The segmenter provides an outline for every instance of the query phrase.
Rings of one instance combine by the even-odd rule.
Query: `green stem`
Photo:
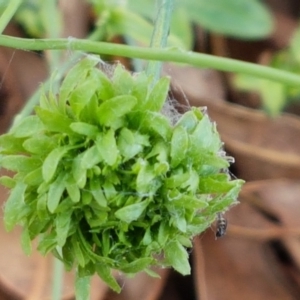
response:
[[[54,259],[53,265],[54,267],[53,272],[52,295],[52,300],[58,300],[62,299],[62,294],[63,276],[64,272],[63,263],[57,259],[55,257]]]
[[[0,45],[3,46],[26,50],[43,50],[47,49],[58,50],[62,49],[69,50],[78,50],[98,54],[118,55],[123,57],[138,58],[149,60],[169,61],[188,64],[202,68],[212,68],[217,70],[248,74],[262,78],[280,82],[287,85],[300,86],[300,76],[289,72],[255,64],[227,58],[218,57],[206,54],[197,53],[173,48],[166,48],[162,49],[137,47],[110,43],[76,39],[27,39],[0,35]]]
[[[153,35],[152,36],[150,46],[152,48],[165,48],[167,44],[167,39],[170,28],[171,17],[173,8],[174,0],[156,0],[156,10],[157,8],[156,19],[154,25]],[[147,75],[153,75],[153,83],[159,80],[161,72],[162,66],[162,61],[149,61],[146,71]]]
[[[56,1],[50,0],[44,0],[41,9],[42,24],[46,31],[46,34],[47,38],[59,38],[62,28],[62,23],[60,11],[58,10]],[[52,72],[57,69],[61,62],[62,56],[62,52],[50,52],[52,53],[47,53],[47,55],[49,62],[50,69],[50,73],[54,73]],[[55,22],[52,21],[55,20]]]
[[[76,300],[89,300],[90,298],[90,285],[91,277],[89,276],[83,277],[79,277],[78,273],[78,271],[76,275],[75,288],[75,292]]]
[[[6,8],[2,14],[0,20],[0,33],[2,33],[12,18],[19,7],[22,1],[23,0],[11,0],[6,2],[8,2],[8,4]]]

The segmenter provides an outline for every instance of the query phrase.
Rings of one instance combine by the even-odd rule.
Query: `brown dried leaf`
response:
[[[215,240],[214,235],[208,231],[203,236],[196,238],[193,251],[194,259],[195,286],[199,300],[227,300],[254,299],[258,300],[273,299],[296,299],[294,293],[294,288],[282,272],[276,257],[267,244],[263,243],[259,240],[230,236],[230,233],[223,239]],[[232,209],[228,215],[229,227],[231,223],[245,227],[271,229],[272,225],[247,204],[243,203]]]

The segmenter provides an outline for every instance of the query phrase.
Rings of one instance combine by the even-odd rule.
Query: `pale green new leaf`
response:
[[[142,214],[148,205],[149,203],[150,202],[146,200],[138,203],[126,206],[120,209],[115,212],[115,216],[119,219],[127,223],[131,223],[133,221],[137,220]]]
[[[60,176],[51,184],[49,189],[47,206],[50,212],[53,213],[56,209],[62,197],[63,191],[64,193],[66,183],[64,178],[65,176],[65,174],[60,174]]]
[[[4,211],[4,223],[7,231],[11,231],[16,224],[21,220],[23,216],[26,212],[26,205],[24,201],[25,197],[25,193],[27,186],[27,185],[22,182],[18,182],[14,188],[12,190],[5,204]]]
[[[44,161],[42,168],[42,172],[44,180],[47,182],[51,181],[57,169],[59,163],[63,156],[67,153],[70,148],[71,147],[65,146],[61,147],[56,148],[50,152]]]
[[[87,151],[83,152],[81,160],[81,168],[84,169],[89,169],[96,165],[103,160],[102,156],[96,145],[95,145],[85,150]]]
[[[170,78],[168,77],[162,77],[155,85],[151,91],[147,100],[143,106],[142,105],[142,110],[147,110],[156,112],[160,112],[163,106],[166,101],[170,83]]]
[[[166,260],[174,269],[183,275],[189,275],[191,271],[188,259],[188,254],[186,250],[177,240],[174,240],[169,242],[166,246],[164,251]]]
[[[78,83],[82,82],[85,77],[87,77],[87,73],[99,63],[100,61],[98,57],[89,55],[90,56],[85,57],[70,70],[64,80],[61,86],[59,96],[60,103],[65,104],[68,100],[69,95],[77,85]]]
[[[56,215],[55,221],[56,239],[58,246],[63,247],[66,242],[66,240],[68,236],[69,230],[70,228],[71,218],[73,211],[71,210],[67,210],[63,212]]]
[[[111,288],[116,292],[119,293],[121,292],[121,288],[111,273],[111,268],[104,264],[96,264],[95,267],[96,267],[96,271],[100,278]]]
[[[97,126],[82,122],[74,122],[70,124],[70,128],[75,132],[82,135],[89,136],[87,137],[94,138],[99,132],[99,130]]]
[[[170,154],[171,158],[171,163],[172,167],[175,167],[179,165],[186,157],[186,153],[188,148],[188,144],[189,140],[188,135],[186,131],[183,127],[179,126],[178,126],[174,129],[171,141],[171,150]]]
[[[109,126],[114,123],[116,119],[122,117],[133,109],[137,102],[137,100],[135,97],[128,95],[120,95],[105,101],[99,107],[97,113],[98,114],[99,122],[102,125]]]
[[[28,137],[32,135],[45,129],[45,127],[39,118],[35,115],[31,116],[29,116],[25,118],[18,123],[11,129],[10,133],[14,135],[14,137],[20,138],[24,137]]]
[[[119,152],[116,142],[114,130],[110,129],[103,135],[99,135],[96,141],[96,143],[97,149],[100,154],[100,156],[107,164],[111,166],[115,164],[117,160]]]

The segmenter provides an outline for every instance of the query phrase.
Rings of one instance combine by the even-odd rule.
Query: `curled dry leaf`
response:
[[[300,276],[299,267],[300,269],[300,244],[299,240],[300,232],[300,220],[299,216],[300,206],[299,198],[300,192],[300,184],[299,180],[271,180],[267,181],[263,181],[250,183],[246,185],[242,193],[246,199],[252,199],[251,203],[267,214],[271,215],[277,221],[276,228],[287,228],[291,230],[276,240],[282,248],[282,251],[285,251],[285,256],[290,258],[291,263],[288,269],[291,279],[299,282]]]

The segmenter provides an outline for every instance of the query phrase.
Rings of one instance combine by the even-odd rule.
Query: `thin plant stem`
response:
[[[2,33],[10,21],[21,4],[22,0],[11,0],[6,2],[8,2],[8,4],[6,8],[2,14],[0,18],[0,33]]]
[[[58,10],[56,1],[50,0],[44,0],[42,7],[41,5],[42,22],[43,26],[45,29],[47,38],[59,38],[62,28],[61,12]],[[62,51],[58,52],[47,52],[47,56],[50,68],[50,73],[57,69],[60,64],[62,57]],[[52,21],[55,20],[55,22]]]
[[[56,258],[54,258],[53,267],[53,272],[52,276],[53,280],[52,285],[52,300],[61,300],[62,298],[62,289],[63,281],[64,267],[62,262]]]
[[[76,300],[89,300],[90,298],[90,287],[91,277],[89,276],[83,277],[79,277],[78,272],[76,275],[75,286],[75,290]]]
[[[157,12],[156,15],[156,19],[154,23],[154,27],[150,45],[151,48],[165,48],[167,44],[167,40],[170,27],[171,18],[174,2],[174,0],[156,0],[156,8]],[[159,80],[161,73],[162,65],[162,61],[150,61],[147,66],[146,71],[147,75],[153,75],[153,83]]]
[[[80,39],[31,39],[12,37],[4,35],[0,35],[0,45],[3,46],[26,50],[44,50],[46,49],[59,50],[63,49],[68,50],[78,50],[98,54],[117,55],[132,58],[132,57],[149,60],[153,60],[168,61],[187,64],[202,68],[211,68],[219,70],[247,74],[261,78],[275,81],[292,86],[300,86],[300,76],[293,73],[273,68],[227,58],[218,57],[211,55],[181,50],[173,47],[160,49],[154,48],[146,48],[103,42],[98,42]]]

